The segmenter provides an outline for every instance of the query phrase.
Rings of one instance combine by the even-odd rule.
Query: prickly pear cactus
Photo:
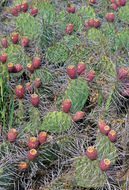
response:
[[[128,39],[129,34],[129,30],[122,30],[116,34],[115,39],[115,48],[118,49],[124,49],[125,50],[129,48],[129,37]]]
[[[104,159],[104,158],[108,158],[111,162],[111,164],[114,164],[116,160],[117,154],[117,150],[114,144],[115,143],[113,143],[110,141],[109,141],[108,137],[104,135],[99,132],[97,133],[96,146],[98,154],[98,157]]]
[[[82,21],[83,25],[85,20],[86,21],[90,19],[91,18],[95,19],[95,15],[96,17],[94,10],[94,8],[90,6],[83,6],[79,8],[78,7],[77,13],[80,17],[81,16]]]
[[[57,64],[65,62],[68,56],[68,51],[69,51],[67,47],[59,43],[56,44],[56,45],[49,48],[48,49],[46,56],[47,61],[51,64],[53,64],[57,65]]]
[[[75,170],[74,177],[77,184],[77,186],[82,187],[91,188],[91,187],[95,188],[104,186],[105,183],[106,185],[106,177],[104,173],[104,172],[101,171],[98,165],[99,163],[99,161],[98,160],[92,161],[88,158],[87,159],[86,155],[82,155],[84,156],[80,156],[76,159],[75,164]]]
[[[127,24],[129,24],[129,6],[123,6],[125,7],[121,7],[118,12],[118,15],[121,21]]]
[[[71,116],[70,116],[67,114],[60,111],[61,112],[55,111],[51,112],[49,112],[44,118],[42,123],[41,130],[44,130],[50,132],[56,133],[60,133],[68,130],[72,124],[72,120]]]
[[[38,39],[39,35],[40,37],[41,26],[37,19],[32,16],[28,13],[22,13],[16,18],[15,23],[15,25],[18,31],[24,36],[29,36],[27,37],[31,40],[35,40]]]
[[[72,80],[71,80],[66,88],[66,90],[65,90],[63,98],[66,99],[70,99],[72,103],[70,110],[73,114],[74,113],[79,110],[83,110],[81,109],[83,108],[85,103],[86,103],[88,96],[88,84],[86,80],[80,77],[79,78]]]
[[[67,46],[69,50],[70,50],[76,46],[81,44],[81,40],[75,36],[73,35],[67,35],[63,37],[60,42],[61,42],[61,44],[66,46],[66,48]]]

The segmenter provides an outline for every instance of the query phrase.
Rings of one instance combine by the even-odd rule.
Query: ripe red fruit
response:
[[[98,125],[99,130],[100,129],[105,127],[106,125],[105,121],[103,120],[99,120]]]
[[[71,8],[71,13],[75,13],[75,6],[73,5],[69,8]]]
[[[27,163],[23,161],[21,161],[18,165],[18,167],[19,171],[23,172],[26,171],[26,170],[28,167]]]
[[[111,3],[115,3],[116,0],[110,0]]]
[[[71,100],[70,99],[66,99],[62,101],[62,108],[63,112],[67,112],[65,113],[69,112],[69,111],[71,107]]]
[[[84,24],[86,28],[86,29],[90,29],[91,28],[88,23],[88,21],[85,21]]]
[[[35,6],[31,11],[31,15],[37,15],[38,11],[38,10]]]
[[[30,100],[31,104],[35,107],[37,107],[39,103],[39,98],[37,94],[32,94]]]
[[[14,68],[14,65],[12,63],[8,63],[7,68],[8,72],[13,72]]]
[[[14,68],[17,73],[21,71],[23,68],[21,65],[22,64],[17,64],[13,66],[15,67]]]
[[[108,22],[113,22],[114,20],[114,13],[106,13],[105,17]]]
[[[110,166],[110,160],[108,159],[104,159],[100,161],[99,164],[100,169],[104,171],[108,170]]]
[[[41,84],[41,82],[40,78],[36,78],[34,81],[34,84],[37,89]]]
[[[28,151],[27,156],[28,159],[31,160],[35,159],[37,156],[37,150],[36,149],[32,149]]]
[[[86,81],[90,82],[94,79],[95,73],[95,71],[94,70],[90,70],[87,74],[86,77]]]
[[[70,64],[67,68],[67,73],[70,78],[73,79],[76,77],[76,70],[75,66],[71,65]]]
[[[126,0],[120,0],[120,2],[121,6],[125,6],[126,2]]]
[[[22,5],[18,4],[14,7],[16,7],[17,12],[21,12],[21,6]]]
[[[18,134],[18,132],[16,131],[17,130],[13,128],[9,130],[7,134],[8,141],[10,141],[11,142],[15,140]]]
[[[31,72],[35,71],[34,70],[34,68],[32,64],[27,64],[27,69]]]
[[[13,8],[11,8],[10,11],[13,16],[18,16],[18,14],[17,9]]]
[[[18,33],[14,33],[16,32],[12,33],[11,38],[11,40],[15,45],[18,41]]]
[[[41,131],[38,136],[38,142],[39,140],[40,144],[44,144],[46,142],[47,138],[47,133],[43,131]]]
[[[24,36],[22,39],[21,45],[23,46],[21,47],[26,47],[28,45],[29,41],[29,40],[28,36]]]
[[[118,71],[117,77],[119,78],[117,79],[125,79],[127,77],[128,73],[128,69],[126,68],[120,68]]]
[[[6,53],[2,53],[0,56],[0,61],[3,63],[5,63],[7,58],[7,54]]]
[[[94,26],[94,18],[93,20],[92,18],[88,20],[88,25],[92,27]]]
[[[24,87],[21,85],[17,85],[15,89],[15,93],[18,98],[22,98],[24,95]]]
[[[1,41],[1,45],[3,48],[7,48],[7,39],[6,38],[2,38]]]
[[[117,137],[117,134],[115,130],[111,130],[108,134],[108,137],[111,142],[112,142],[116,141]]]
[[[120,0],[116,0],[115,4],[116,4],[117,7],[120,7],[121,5]]]
[[[79,62],[77,65],[77,71],[78,75],[82,75],[80,74],[84,73],[85,69],[85,63],[83,62]]]
[[[90,5],[97,3],[95,1],[95,0],[89,0]]]
[[[95,160],[97,157],[97,151],[93,146],[89,146],[86,151],[86,153],[87,157],[91,159],[91,160]]]
[[[72,119],[76,122],[81,120],[83,117],[85,113],[79,110],[80,111],[77,111],[74,115]]]
[[[34,57],[32,61],[32,64],[35,70],[36,69],[40,66],[40,58],[38,57]]]
[[[100,132],[105,135],[107,135],[109,133],[110,129],[111,128],[107,125],[105,126],[100,128]]]
[[[30,137],[28,141],[28,145],[29,149],[36,149],[38,146],[38,141],[36,137]]]
[[[21,4],[21,8],[23,12],[26,12],[28,9],[28,3],[25,1],[24,0]]]
[[[117,11],[117,6],[114,2],[113,4],[112,2],[111,7],[113,10]]]
[[[96,28],[100,26],[100,23],[98,19],[94,19],[94,27],[96,27]]]
[[[73,30],[73,25],[72,24],[68,24],[65,26],[65,30],[67,34],[71,34]]]
[[[33,92],[33,87],[31,83],[29,82],[28,81],[25,85],[26,92],[27,91],[31,93]]]

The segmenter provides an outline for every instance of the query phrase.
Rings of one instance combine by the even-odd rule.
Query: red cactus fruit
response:
[[[91,159],[91,160],[95,160],[97,157],[97,151],[93,146],[89,146],[86,151],[86,153],[87,157]]]
[[[112,2],[111,7],[113,10],[117,11],[117,6],[114,2],[113,4]]]
[[[40,78],[36,78],[34,81],[34,84],[37,89],[41,84],[41,79]]]
[[[110,160],[108,159],[104,159],[100,161],[99,164],[100,169],[104,171],[108,170],[110,166]]]
[[[106,13],[105,17],[108,22],[113,22],[114,20],[114,13]]]
[[[88,20],[88,25],[92,27],[94,26],[94,18],[93,20],[92,18]]]
[[[27,64],[27,69],[31,72],[35,71],[34,70],[33,64]]]
[[[70,64],[67,68],[67,73],[70,78],[73,79],[76,77],[76,70],[75,66],[71,65]]]
[[[28,166],[27,162],[23,161],[21,161],[18,165],[18,167],[19,171],[24,172],[27,170]]]
[[[31,83],[29,82],[28,81],[25,85],[25,90],[31,93],[33,92],[33,87]]]
[[[71,100],[70,99],[66,99],[62,101],[62,108],[63,112],[67,112],[65,113],[69,112],[69,111],[71,107]]]
[[[35,6],[31,11],[31,15],[35,15],[33,16],[37,15],[38,11],[38,10]]]
[[[0,56],[0,61],[3,63],[5,63],[7,58],[7,53],[2,53]]]
[[[21,85],[17,85],[15,89],[15,93],[18,98],[22,98],[24,95],[24,87]]]
[[[105,126],[101,128],[100,127],[100,132],[105,135],[107,135],[109,133],[110,129],[111,128],[107,125]]]
[[[7,135],[8,141],[12,142],[13,141],[15,140],[18,134],[18,133],[15,128],[11,128],[8,132]]]
[[[100,23],[98,19],[94,19],[94,27],[96,27],[96,28],[100,26]]]
[[[108,137],[111,142],[112,142],[116,141],[117,137],[117,134],[115,130],[111,130],[108,134]]]
[[[127,77],[128,73],[128,69],[126,68],[120,68],[117,75],[118,79],[125,79]]]
[[[95,4],[97,2],[94,0],[89,0],[90,5]]]
[[[110,0],[111,4],[114,3],[115,3],[116,0]]]
[[[14,32],[13,34],[12,32],[11,39],[12,43],[16,44],[18,42],[19,38],[18,37],[18,33]]]
[[[72,121],[78,122],[76,121],[80,121],[83,117],[85,113],[79,110],[80,111],[77,111],[74,115],[72,119],[74,120]]]
[[[121,5],[120,0],[116,0],[116,2],[115,3],[117,7],[121,7]]]
[[[28,145],[29,149],[36,149],[38,146],[38,141],[36,137],[30,137],[28,141]]]
[[[7,67],[8,72],[13,72],[14,68],[14,65],[13,64],[9,62],[7,66]]]
[[[88,21],[85,21],[84,24],[85,28],[89,30],[91,27],[89,26]]]
[[[38,136],[38,142],[39,140],[40,144],[44,144],[46,142],[47,138],[47,133],[45,131],[41,131]]]
[[[21,65],[22,64],[17,64],[13,66],[15,67],[14,68],[17,73],[21,71],[23,68]]]
[[[7,39],[6,38],[2,38],[1,41],[1,45],[3,48],[7,48]]]
[[[38,57],[34,57],[32,61],[32,64],[35,70],[36,69],[40,66],[40,58]]]
[[[14,7],[16,8],[17,12],[21,12],[21,6],[22,5],[18,4]]]
[[[101,129],[105,127],[106,125],[105,121],[103,120],[99,120],[98,124],[98,128]]]
[[[73,30],[73,25],[71,24],[66,24],[65,29],[65,30],[67,34],[71,34]]]
[[[84,73],[85,69],[85,63],[83,62],[79,62],[77,65],[77,71],[78,75],[80,75]]]
[[[30,100],[31,104],[35,107],[37,107],[39,103],[39,98],[37,94],[32,94]]]
[[[25,1],[24,0],[21,4],[21,8],[23,12],[26,12],[28,9],[28,3]]]
[[[14,16],[18,16],[18,12],[16,8],[15,9],[14,7],[10,9],[11,14]]]
[[[75,6],[73,4],[71,7],[71,13],[75,13]]]
[[[95,71],[94,70],[90,70],[87,74],[86,77],[86,81],[90,82],[94,79],[95,73]]]
[[[125,6],[126,2],[126,0],[120,0],[120,2],[121,6]]]
[[[36,149],[32,149],[28,151],[27,156],[28,159],[31,160],[35,159],[37,156],[37,150]]]
[[[24,47],[28,46],[29,42],[29,40],[28,36],[24,36],[22,39],[21,43],[22,47]]]
[[[70,13],[75,13],[75,6],[73,5],[68,4],[66,10]]]

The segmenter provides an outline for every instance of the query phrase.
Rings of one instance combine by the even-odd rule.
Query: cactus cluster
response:
[[[127,186],[128,179],[126,173],[128,165],[128,127],[129,119],[128,115],[129,111],[129,72],[128,51],[129,47],[128,8],[129,3],[125,0],[91,0],[79,1],[39,0],[26,1],[20,0],[15,0],[9,3],[2,12],[0,16],[1,23],[0,30],[0,190],[10,190],[14,189],[27,190],[55,190],[62,189],[78,190],[83,189],[92,190],[115,190],[119,189],[124,190],[122,185]],[[125,177],[121,184],[121,173]]]

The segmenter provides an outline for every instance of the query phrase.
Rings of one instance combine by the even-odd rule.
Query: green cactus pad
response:
[[[44,130],[48,132],[59,133],[66,131],[69,129],[72,123],[72,119],[71,116],[70,116],[67,114],[63,112],[53,111],[54,112],[49,112],[44,118],[42,123],[41,130]]]
[[[66,46],[67,48],[71,50],[72,48],[76,46],[81,44],[81,40],[75,36],[73,35],[66,35],[68,36],[64,36],[61,40],[60,43]]]
[[[95,47],[96,46],[100,46],[100,43],[103,39],[103,42],[105,37],[104,34],[103,35],[102,31],[99,31],[101,30],[94,28],[92,28],[88,30],[87,37],[88,43],[93,43],[91,44]]]
[[[33,74],[31,74],[31,81],[35,80],[36,78],[40,78],[42,84],[40,85],[42,86],[46,85],[50,85],[52,81],[53,75],[52,77],[52,73],[45,67],[41,67],[43,68],[37,69],[35,70]]]
[[[78,7],[77,13],[80,17],[81,15],[81,18],[83,22],[84,25],[84,21],[87,21],[91,18],[95,18],[95,15],[94,8],[90,6],[83,6],[79,8]]]
[[[99,167],[99,162],[98,160],[92,161],[88,158],[87,157],[86,155],[82,156],[81,156],[76,159],[75,164],[75,170],[74,177],[76,182],[78,186],[82,187],[91,188],[91,187],[95,188],[104,186],[105,183],[106,185],[106,177],[104,173],[104,172],[101,171]]]
[[[83,108],[85,103],[86,103],[88,96],[88,82],[84,79],[80,77],[76,78],[78,79],[71,80],[67,87],[66,88],[63,99],[70,99],[72,103],[70,111],[73,113],[74,113],[79,110],[83,110],[81,109]]]
[[[102,31],[105,35],[105,36],[109,38],[114,37],[115,33],[115,27],[113,23],[109,23],[107,22],[103,24],[102,27]]]
[[[68,56],[68,52],[69,52],[68,48],[66,46],[62,45],[59,43],[56,44],[56,45],[49,48],[48,49],[46,56],[47,61],[50,63],[52,63],[56,65],[57,64],[65,62]]]
[[[55,20],[55,10],[53,6],[53,5],[50,4],[45,2],[39,2],[39,4],[38,2],[36,6],[38,9],[38,17],[41,17],[39,18],[50,24],[53,24]]]
[[[81,31],[82,28],[81,17],[76,14],[69,13],[68,15],[68,13],[64,11],[60,11],[57,16],[57,22],[58,20],[57,25],[57,27],[60,32],[65,33],[65,28],[66,24],[73,24],[73,32],[77,31]]]
[[[113,48],[118,49],[124,48],[122,49],[128,49],[129,47],[129,30],[122,30],[116,34],[115,39],[115,47]]]
[[[113,142],[112,144],[111,140],[110,142],[107,136],[102,134],[98,131],[96,142],[96,148],[98,153],[98,157],[101,159],[107,158],[108,159],[111,161],[111,164],[114,164],[117,156],[117,150],[114,144]]]
[[[118,17],[119,15],[120,20],[127,24],[129,24],[129,6],[124,6],[120,8],[118,12]]]
[[[19,32],[24,36],[28,36],[30,40],[34,40],[38,39],[39,35],[40,37],[41,26],[37,19],[33,17],[33,16],[28,13],[22,13],[16,18],[15,25],[16,27]]]

